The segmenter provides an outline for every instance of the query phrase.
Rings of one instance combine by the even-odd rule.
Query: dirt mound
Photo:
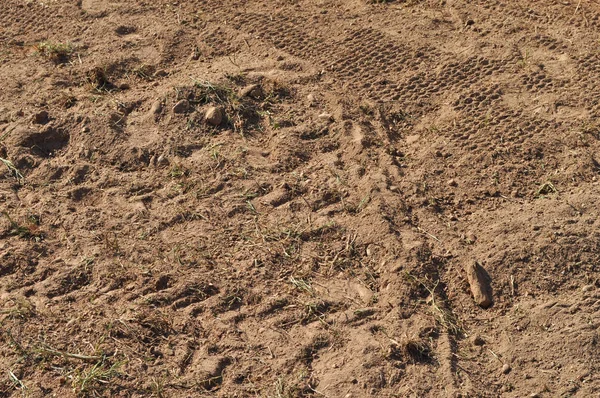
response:
[[[596,29],[600,10],[594,2],[384,1],[351,0],[231,1],[4,0],[0,6],[0,177],[0,359],[2,396],[102,396],[431,397],[589,397],[598,393],[599,227],[599,165],[600,59]],[[471,289],[488,282],[477,298],[486,309],[477,305]]]

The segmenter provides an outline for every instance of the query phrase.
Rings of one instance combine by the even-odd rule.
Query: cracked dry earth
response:
[[[599,359],[600,161],[600,6],[594,0],[543,1],[189,0],[1,0],[0,5],[0,363],[0,397],[590,397],[600,395]],[[485,310],[474,303],[464,268],[476,261],[488,272],[494,304]]]

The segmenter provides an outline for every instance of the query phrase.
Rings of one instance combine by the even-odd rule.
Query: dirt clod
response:
[[[186,113],[190,110],[190,104],[188,100],[182,99],[175,104],[172,109],[173,113],[177,114],[181,114]]]
[[[37,113],[33,116],[33,123],[38,124],[44,124],[48,123],[49,119],[49,115],[47,111],[44,110]]]

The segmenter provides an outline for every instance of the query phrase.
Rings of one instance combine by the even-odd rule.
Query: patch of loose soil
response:
[[[594,1],[541,1],[193,0],[3,0],[0,4],[0,348],[0,396],[221,397],[590,397],[599,395],[598,358],[600,232],[599,205],[600,94],[599,7]]]

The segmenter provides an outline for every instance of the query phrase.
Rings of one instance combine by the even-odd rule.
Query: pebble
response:
[[[195,61],[199,59],[201,55],[200,50],[196,47],[194,47],[190,55],[190,60],[194,60]]]
[[[185,113],[189,110],[190,106],[189,102],[187,100],[183,99],[176,103],[173,107],[173,112],[177,114],[180,114]]]
[[[217,126],[221,124],[223,119],[223,112],[221,108],[215,107],[214,106],[207,109],[205,115],[204,120],[209,124],[215,126]]]
[[[502,367],[502,373],[504,374],[508,374],[511,370],[511,366],[508,364],[504,364]]]
[[[162,155],[160,155],[157,159],[157,165],[161,166],[164,165],[168,165],[169,163],[168,159]]]
[[[239,95],[239,97],[243,98],[244,97],[248,97],[254,99],[258,99],[262,98],[263,94],[263,92],[262,87],[258,84],[252,84],[240,90]]]
[[[310,106],[314,106],[316,100],[314,94],[312,94],[312,93],[308,95],[307,98],[309,105]]]
[[[477,236],[471,232],[468,232],[465,237],[466,241],[471,244],[472,244],[477,241]]]
[[[587,292],[591,291],[596,287],[593,285],[585,285],[587,286],[583,286],[582,290],[583,292]]]
[[[450,179],[447,183],[449,186],[455,187],[459,184],[454,179]]]
[[[331,114],[327,113],[323,113],[318,116],[319,119],[330,121],[333,121],[333,116]]]
[[[163,108],[163,104],[161,101],[157,101],[152,104],[150,111],[151,114],[155,115],[160,114]]]
[[[490,281],[486,271],[478,262],[470,262],[465,267],[465,271],[475,303],[483,308],[487,308],[491,306],[493,301],[492,296]]]

